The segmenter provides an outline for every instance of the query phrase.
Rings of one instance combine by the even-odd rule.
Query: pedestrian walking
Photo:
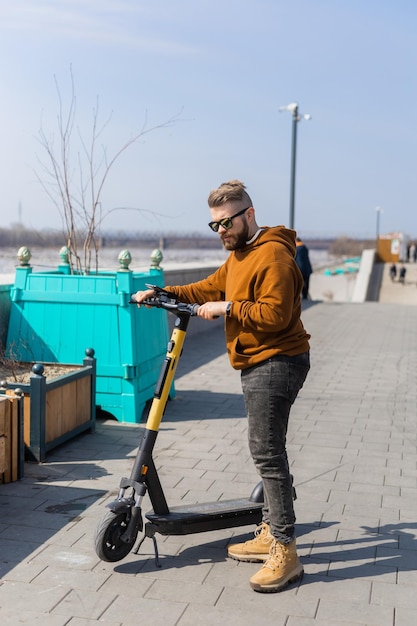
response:
[[[297,237],[296,242],[296,257],[295,255],[296,262],[302,274],[303,278],[302,299],[308,299],[309,295],[309,285],[310,277],[313,271],[309,256],[309,251],[307,247],[299,237]]]

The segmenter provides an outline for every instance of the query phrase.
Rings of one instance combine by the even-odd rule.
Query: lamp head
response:
[[[293,115],[298,109],[298,103],[294,102],[284,106],[279,107],[279,110],[280,112],[285,111],[290,111]]]

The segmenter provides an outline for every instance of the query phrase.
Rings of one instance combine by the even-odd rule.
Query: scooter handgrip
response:
[[[199,304],[191,304],[190,306],[189,304],[190,316],[197,316],[198,313],[197,313],[200,306]],[[214,319],[216,319],[220,316],[214,316]]]

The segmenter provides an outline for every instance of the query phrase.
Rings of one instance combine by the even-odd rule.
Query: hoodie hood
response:
[[[266,243],[270,243],[271,242],[280,244],[294,259],[296,251],[296,231],[282,226],[277,226],[275,227],[261,227],[256,235],[247,244],[245,251],[250,248],[258,247]]]

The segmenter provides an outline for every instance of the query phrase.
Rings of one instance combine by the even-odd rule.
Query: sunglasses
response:
[[[214,232],[218,232],[220,226],[227,230],[231,229],[233,225],[232,220],[237,217],[244,214],[252,206],[249,206],[233,215],[229,217],[224,218],[218,221],[211,221],[208,225]]]

